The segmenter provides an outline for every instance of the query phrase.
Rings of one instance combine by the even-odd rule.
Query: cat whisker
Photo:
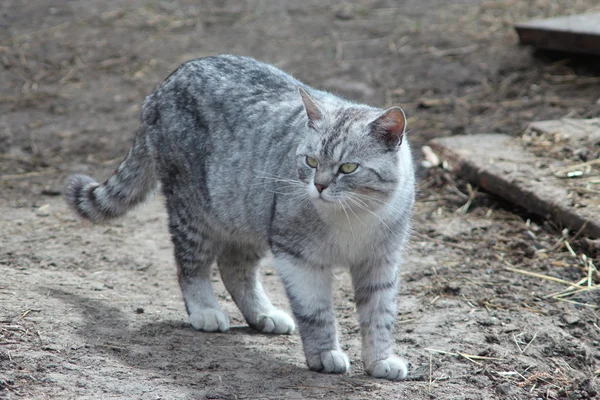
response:
[[[355,237],[351,222],[348,214],[344,205],[343,200],[339,199],[337,201],[347,218],[351,232],[353,237]]]
[[[261,182],[256,182],[250,185],[251,186],[257,186],[264,185],[268,183],[284,183],[296,185],[300,186],[304,186],[305,185],[303,182],[291,180],[274,178],[258,178],[261,179],[265,179]]]
[[[304,185],[280,185],[282,186],[277,186],[273,189],[279,190],[292,189],[296,190],[305,188]]]
[[[302,199],[303,201],[300,205],[305,203],[303,202],[310,202],[310,197],[306,191],[304,190],[297,190],[299,191],[289,192],[286,194],[294,194],[295,196],[290,198],[293,200]]]
[[[310,204],[311,200],[309,196],[299,196],[301,199],[300,203],[298,205],[299,207],[303,206],[307,204]]]
[[[258,171],[257,170],[258,174],[254,176],[258,178],[262,178],[279,179],[286,180],[299,181],[288,177],[280,176],[263,171]],[[265,174],[263,175],[257,175],[259,174]]]
[[[252,187],[261,187],[265,190],[269,192],[275,193],[288,194],[294,193],[300,190],[305,188],[305,185],[300,183],[294,183],[288,182],[287,184],[279,185],[269,185],[268,186],[266,182],[264,183],[249,185]]]
[[[355,201],[357,200],[350,198],[352,197],[348,197],[348,200],[352,201],[355,204],[360,208],[367,212],[368,212],[376,217],[381,223],[383,225],[391,232],[389,233],[393,233],[393,231],[389,226],[388,224],[384,222],[382,218],[374,212],[372,211],[367,207],[360,205],[361,204]]]
[[[368,208],[368,204],[364,201],[358,198],[354,198],[352,199],[356,201],[357,202],[358,202],[365,207]]]
[[[266,176],[264,177],[256,176],[255,178],[263,180],[267,180],[283,182],[289,182],[302,183],[298,180],[291,179],[287,178],[275,177],[270,177]]]
[[[297,194],[301,192],[302,191],[296,190],[285,191],[286,188],[278,188],[275,190],[270,190],[266,188],[265,187],[265,191],[272,193],[283,195],[288,195]]]
[[[355,199],[360,198],[367,200],[373,201],[388,207],[397,212],[404,212],[401,209],[391,204],[390,203],[375,197],[367,195],[356,193],[350,193],[350,196],[355,197]]]
[[[368,227],[364,222],[365,221],[362,221],[354,211],[350,205],[349,207],[348,207],[353,214],[365,227],[365,228],[369,228]],[[352,199],[347,199],[350,200]],[[356,202],[356,199],[355,200]],[[360,208],[360,205],[359,206]]]

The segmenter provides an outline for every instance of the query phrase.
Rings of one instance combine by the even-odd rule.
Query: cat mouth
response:
[[[330,196],[328,196],[326,197],[324,194],[320,194],[319,196],[315,198],[315,200],[319,200],[320,202],[332,205],[334,205],[340,201],[335,198]]]
[[[318,200],[325,203],[333,203],[333,201],[325,198],[321,195],[321,196],[315,198],[315,200]]]

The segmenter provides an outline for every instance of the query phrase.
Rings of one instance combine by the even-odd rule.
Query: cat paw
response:
[[[395,381],[404,379],[407,375],[408,371],[406,361],[399,357],[394,355],[392,355],[385,359],[377,361],[370,366],[366,368],[367,372],[373,377]]]
[[[292,318],[286,313],[280,310],[275,310],[267,314],[260,315],[258,318],[258,322],[256,328],[264,333],[283,334],[292,334],[295,329],[295,324]]]
[[[214,308],[208,308],[190,313],[189,318],[191,324],[195,329],[207,332],[224,332],[229,330],[229,325],[230,325],[228,316],[221,310]]]
[[[349,359],[344,352],[337,350],[322,351],[320,354],[307,361],[310,369],[319,372],[337,374],[345,373],[350,369]]]

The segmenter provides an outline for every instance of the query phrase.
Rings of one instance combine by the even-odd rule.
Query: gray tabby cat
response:
[[[414,200],[414,171],[408,142],[404,141],[405,115],[399,107],[383,110],[350,102],[309,87],[276,68],[245,57],[219,56],[188,61],[173,73],[144,101],[140,128],[125,160],[108,180],[100,185],[88,176],[74,175],[68,180],[67,201],[80,216],[98,222],[118,217],[145,199],[160,181],[166,202],[180,285],[191,325],[201,331],[228,331],[229,319],[219,305],[211,285],[210,265],[216,260],[224,284],[250,326],[265,333],[290,334],[295,330],[294,320],[271,304],[259,280],[257,268],[260,259],[271,250],[284,285],[298,326],[309,369],[329,373],[343,373],[349,370],[348,357],[340,350],[332,301],[333,266],[350,267],[363,342],[362,357],[366,371],[374,377],[398,381],[407,375],[406,362],[394,354],[392,328],[396,313],[396,294],[402,250],[409,234],[411,212]]]

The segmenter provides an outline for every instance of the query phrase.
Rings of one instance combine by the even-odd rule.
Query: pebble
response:
[[[512,324],[507,324],[502,328],[502,332],[504,333],[508,333],[512,332],[519,331],[519,327],[516,326]]]
[[[35,212],[37,216],[44,217],[51,215],[50,204],[46,204],[36,209],[36,211]]]
[[[580,318],[578,316],[571,314],[566,314],[563,318],[566,323],[570,325],[574,325],[580,322]]]
[[[511,393],[512,389],[511,385],[508,383],[502,383],[496,387],[496,392],[501,395],[508,395]]]
[[[494,326],[499,324],[499,322],[498,318],[492,317],[488,318],[481,318],[477,320],[477,323],[483,326]]]

